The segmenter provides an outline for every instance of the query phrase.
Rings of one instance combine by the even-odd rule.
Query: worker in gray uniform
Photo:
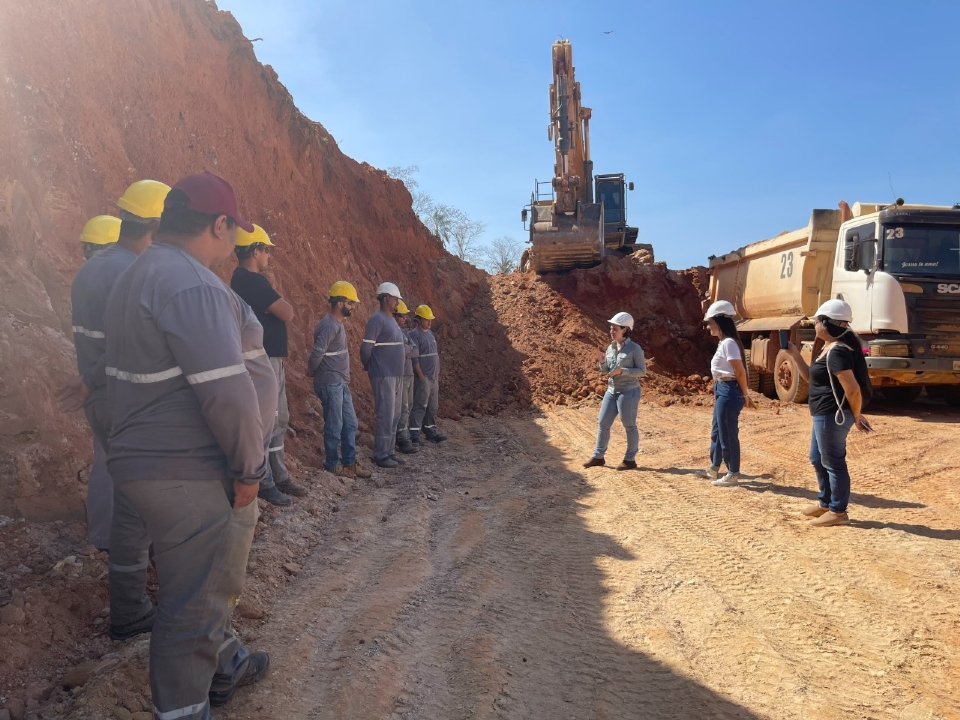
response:
[[[308,360],[307,375],[313,377],[314,389],[323,407],[324,429],[325,469],[339,476],[367,478],[371,476],[370,472],[362,468],[357,459],[356,436],[358,424],[350,389],[350,368],[349,353],[344,323],[345,319],[351,316],[359,298],[353,285],[345,281],[337,281],[329,288],[328,299],[330,309],[315,328],[313,349]]]
[[[417,347],[409,337],[408,318],[409,310],[401,299],[393,316],[404,334],[405,356],[404,373],[401,380],[401,407],[396,436],[396,448],[401,452],[407,454],[414,454],[419,451],[419,446],[411,442],[409,427],[409,420],[413,402],[413,395],[414,375],[412,359],[417,356]]]
[[[93,462],[88,476],[86,512],[88,542],[101,551],[108,552],[113,508],[113,485],[106,467],[106,453],[100,441],[94,435],[93,440]],[[80,239],[83,249],[84,257],[88,260],[97,253],[113,246],[119,238],[121,222],[119,218],[107,215],[100,215],[86,221]]]
[[[435,443],[446,441],[447,437],[438,433],[436,426],[436,416],[438,408],[440,367],[436,339],[430,328],[435,317],[430,307],[426,305],[419,305],[415,311],[415,320],[418,326],[410,331],[410,339],[418,346],[418,357],[413,361],[415,374],[414,403],[410,421],[410,438],[419,442],[419,434],[422,430],[426,439]]]
[[[383,468],[396,468],[405,463],[393,453],[401,407],[402,378],[405,361],[404,336],[393,315],[402,297],[398,288],[394,283],[384,282],[376,290],[380,308],[367,322],[360,352],[361,364],[367,372],[373,390],[376,416],[373,458],[377,466]]]
[[[96,254],[81,267],[74,279],[71,289],[73,332],[80,374],[65,383],[63,396],[78,399],[86,393],[83,406],[90,427],[109,457],[108,436],[112,421],[106,389],[104,318],[108,296],[120,276],[152,242],[169,186],[155,180],[142,180],[132,184],[116,202],[121,215],[117,244]],[[148,558],[150,539],[139,515],[126,499],[118,495],[112,481],[108,484],[98,482],[88,488],[88,504],[94,515],[110,515],[108,582],[110,601],[110,622],[107,632],[112,639],[120,641],[151,630],[157,612],[146,593]]]
[[[233,189],[225,180],[208,172],[182,178],[168,194],[154,244],[119,278],[108,301],[106,317],[108,391],[113,412],[108,464],[118,492],[130,501],[143,519],[154,544],[154,561],[159,583],[157,616],[150,644],[150,679],[155,717],[164,720],[209,720],[211,706],[224,704],[238,687],[257,681],[266,673],[270,661],[266,652],[249,653],[231,629],[231,614],[241,593],[258,511],[256,494],[269,465],[265,449],[274,424],[278,395],[278,382],[263,346],[263,329],[250,308],[210,270],[233,254],[236,225],[252,232],[253,225],[240,217]]]

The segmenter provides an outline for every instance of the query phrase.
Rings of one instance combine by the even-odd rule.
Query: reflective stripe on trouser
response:
[[[113,484],[106,466],[106,452],[100,442],[94,437],[93,463],[88,477],[87,488],[86,513],[88,527],[87,532],[88,543],[101,550],[108,550],[110,543],[110,529],[113,511]]]
[[[161,718],[183,718],[187,720],[207,720],[210,716],[208,692],[228,688],[240,679],[248,664],[248,653],[231,629],[230,617],[240,595],[258,514],[257,500],[240,509],[231,508],[232,481],[159,479],[130,481],[118,485],[120,492],[139,510],[154,541],[154,560],[159,582],[157,615],[150,642],[150,679],[155,716]]]
[[[111,624],[118,626],[126,625],[140,619],[150,611],[152,605],[146,593],[147,568],[150,539],[142,519],[130,503],[118,498],[115,486],[111,479],[108,487],[103,483],[98,484],[95,493],[93,485],[88,485],[88,508],[94,504],[101,517],[108,506],[110,510],[108,543],[109,551],[108,580]],[[85,413],[96,438],[107,448],[109,422],[106,399],[84,406]]]
[[[417,378],[415,383],[413,408],[411,412],[409,427],[411,433],[417,433],[422,430],[427,438],[438,434],[436,427],[436,415],[438,407],[439,381],[424,377],[422,381]]]
[[[289,424],[289,415],[288,404],[285,387],[285,374],[284,359],[269,357],[270,362],[277,377],[279,388],[278,407],[276,420],[269,448],[269,462],[274,482],[284,482],[290,479],[285,460],[284,440]]]
[[[401,405],[400,414],[397,431],[397,439],[409,441],[410,437],[409,421],[413,403],[414,387],[414,375],[401,377]]]
[[[373,452],[374,461],[383,459],[393,454],[401,406],[402,376],[391,376],[389,377],[371,377],[370,382],[373,390],[376,414],[375,437]]]

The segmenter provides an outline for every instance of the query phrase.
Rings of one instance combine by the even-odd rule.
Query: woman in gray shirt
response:
[[[645,358],[642,348],[630,338],[634,323],[633,317],[625,312],[619,312],[609,320],[611,342],[605,353],[597,352],[600,371],[608,376],[608,386],[603,398],[598,420],[597,443],[591,459],[584,464],[585,468],[605,465],[604,457],[609,441],[611,428],[615,419],[619,415],[627,435],[627,448],[623,462],[616,469],[622,471],[636,468],[635,457],[638,451],[639,435],[636,421],[641,391],[639,380],[646,372]]]

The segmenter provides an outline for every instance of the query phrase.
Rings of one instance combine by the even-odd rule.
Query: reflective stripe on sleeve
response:
[[[375,344],[376,341],[372,339],[363,339],[362,342],[364,343],[368,343]]]
[[[392,346],[403,345],[405,344],[401,341],[402,342],[375,342],[375,347],[378,346]]]
[[[343,349],[338,351],[332,352],[328,352],[324,353],[324,356],[338,356],[347,353],[348,351],[347,349]]]
[[[425,357],[438,356],[438,352],[432,352],[434,353],[430,353],[420,354],[419,357],[421,358]]]
[[[279,452],[284,450],[284,446],[280,444],[280,446],[268,448],[270,453]]]
[[[192,385],[195,385],[214,380],[241,374],[246,373],[246,367],[242,364],[238,364],[192,374],[186,376],[186,380]]]
[[[140,374],[122,371],[112,367],[106,367],[105,370],[106,375],[111,376],[123,381],[139,384],[147,384],[160,382],[180,376],[184,373],[181,368],[177,366],[161,372]]]
[[[131,572],[136,572],[147,568],[149,561],[147,561],[134,565],[129,565],[123,566],[110,563],[110,569],[116,572],[122,572],[126,573]]]
[[[81,326],[72,326],[73,333],[81,334],[89,338],[96,339],[104,339],[105,336],[104,332],[92,330],[87,329]]]
[[[266,352],[262,347],[257,349],[245,352],[241,355],[244,360],[256,359],[257,357],[266,356]]]

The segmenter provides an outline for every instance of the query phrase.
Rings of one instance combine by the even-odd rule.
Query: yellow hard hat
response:
[[[118,242],[120,232],[121,220],[117,217],[106,215],[98,215],[87,221],[83,228],[80,240],[82,242],[98,245],[106,245]]]
[[[397,309],[393,312],[396,314],[405,315],[409,313],[409,310],[402,299],[398,300],[398,304]]]
[[[273,247],[274,245],[267,234],[261,226],[254,224],[254,228],[253,232],[247,232],[238,226],[236,230],[236,238],[235,247],[246,247],[255,244],[261,244]]]
[[[348,300],[354,302],[359,303],[359,299],[356,291],[353,285],[345,281],[337,281],[332,285],[328,294],[328,298],[340,297],[344,297]]]
[[[141,180],[130,185],[116,203],[117,207],[139,217],[147,219],[160,219],[164,207],[164,202],[171,187],[161,182],[153,180]]]
[[[428,320],[434,320],[435,317],[431,309],[428,305],[422,304],[416,308],[415,313],[416,316]]]

